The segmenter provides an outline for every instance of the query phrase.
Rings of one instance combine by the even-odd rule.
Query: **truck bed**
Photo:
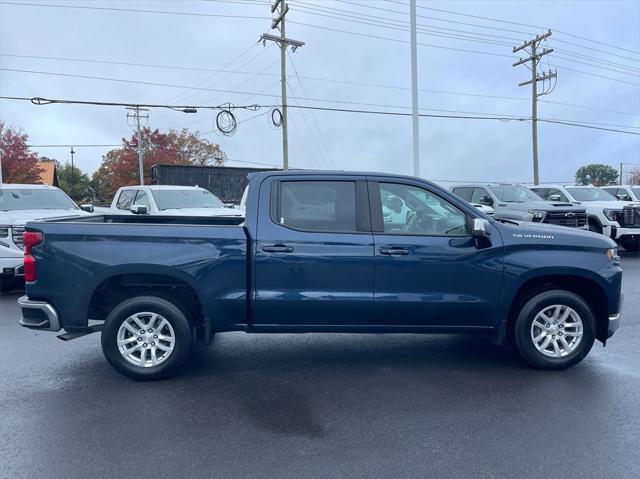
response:
[[[201,317],[212,317],[214,310],[216,322],[244,323],[246,315],[245,300],[247,288],[247,231],[241,224],[244,218],[130,215],[107,215],[28,222],[25,230],[42,232],[43,243],[34,247],[32,253],[36,260],[38,275],[37,280],[26,285],[28,297],[56,304],[67,331],[87,327],[87,319],[104,319],[103,312],[93,309],[92,303],[97,297],[107,295],[129,295],[136,290],[141,294],[159,286],[163,290],[194,292],[200,298],[209,298],[206,304],[199,305],[194,313]],[[193,298],[185,296],[184,303],[194,304]],[[87,295],[86,291],[94,291],[94,297]]]

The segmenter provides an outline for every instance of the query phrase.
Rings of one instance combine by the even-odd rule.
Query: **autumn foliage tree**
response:
[[[2,165],[2,178],[4,183],[16,183],[31,184],[40,183],[40,174],[43,170],[38,164],[38,156],[29,150],[28,143],[28,136],[13,128],[7,127],[5,123],[0,120],[0,154]]]
[[[226,159],[226,155],[218,145],[198,136],[198,132],[191,132],[186,129],[180,131],[172,130],[166,133],[161,133],[158,129],[152,131],[148,127],[141,130],[142,139],[144,180],[145,184],[150,184],[150,168],[155,164],[190,165],[223,165]],[[133,134],[130,139],[123,139],[123,147],[111,150],[105,154],[101,165],[92,177],[92,186],[96,196],[99,200],[108,201],[119,187],[130,185],[139,184],[138,146],[137,135]]]
[[[575,176],[577,185],[593,185],[598,187],[605,186],[617,183],[619,175],[617,170],[609,165],[599,164],[589,164],[578,169]]]

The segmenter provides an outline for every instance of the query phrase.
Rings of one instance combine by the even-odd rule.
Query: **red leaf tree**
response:
[[[28,136],[13,128],[7,127],[5,123],[0,120],[0,152],[2,167],[2,177],[4,183],[13,183],[36,184],[41,182],[40,175],[44,170],[38,165],[38,159],[37,155],[29,150],[28,143]]]
[[[171,129],[168,133],[160,133],[157,129],[152,131],[148,127],[141,130],[143,153],[144,184],[150,184],[150,168],[155,164],[214,165],[222,165],[227,157],[218,145],[200,137],[197,132],[190,132],[185,129],[179,132]],[[104,156],[100,168],[94,173],[92,181],[94,190],[99,200],[106,201],[111,199],[119,187],[139,184],[138,143],[136,133],[129,139],[123,139],[123,147],[109,151]]]

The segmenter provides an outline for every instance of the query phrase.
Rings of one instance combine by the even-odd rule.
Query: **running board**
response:
[[[99,324],[96,324],[83,329],[79,331],[68,332],[58,335],[57,338],[64,341],[68,341],[97,332],[102,331],[103,327],[103,323]]]

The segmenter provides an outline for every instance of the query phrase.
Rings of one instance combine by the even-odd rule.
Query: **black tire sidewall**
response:
[[[108,362],[120,373],[130,378],[138,380],[153,380],[169,376],[179,368],[188,358],[192,349],[193,337],[193,329],[181,307],[176,303],[164,298],[153,296],[140,296],[126,300],[115,307],[108,316],[104,324],[101,336],[101,341],[103,352]],[[117,333],[123,321],[131,315],[140,312],[153,312],[161,315],[170,323],[175,335],[175,341],[174,348],[169,357],[159,365],[147,368],[143,368],[130,363],[122,356],[117,345]]]
[[[521,357],[529,364],[535,367],[543,369],[565,369],[581,361],[590,351],[595,339],[596,326],[595,317],[589,305],[580,297],[572,292],[561,290],[550,290],[538,294],[526,302],[522,308],[516,320],[514,335],[516,348]],[[544,308],[556,304],[565,305],[570,307],[578,313],[583,325],[583,334],[580,344],[573,352],[563,358],[553,358],[544,355],[535,348],[530,335],[531,325],[536,315]]]

